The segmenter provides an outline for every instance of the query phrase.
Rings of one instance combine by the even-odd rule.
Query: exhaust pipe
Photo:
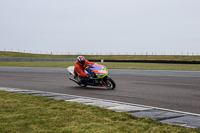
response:
[[[68,78],[78,84],[78,81],[73,78],[70,77]]]

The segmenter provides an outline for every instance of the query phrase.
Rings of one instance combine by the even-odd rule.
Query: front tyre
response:
[[[110,78],[108,78],[108,77],[104,79],[104,84],[107,89],[114,89],[116,86],[115,82]]]

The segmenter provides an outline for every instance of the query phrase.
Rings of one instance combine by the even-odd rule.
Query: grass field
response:
[[[146,63],[113,63],[105,62],[101,64],[103,64],[107,66],[107,68],[112,69],[138,69],[157,70],[185,70],[196,71],[200,71],[200,64],[176,64]],[[85,55],[85,56],[88,60],[92,59],[96,59],[101,60],[99,59],[110,60],[169,60],[188,61],[200,61],[200,56],[167,56],[161,55],[130,55]],[[72,62],[0,62],[0,66],[11,66],[30,67],[65,67],[70,66],[75,64]],[[58,55],[38,54],[32,54],[16,52],[8,52],[0,51],[0,57],[17,57],[36,58],[75,58],[78,56],[76,55]]]
[[[168,64],[150,63],[115,63],[114,63],[105,62],[100,64],[104,64],[108,69],[138,69],[155,70],[181,70],[196,71],[200,71],[200,64]],[[11,66],[28,67],[60,67],[65,68],[69,66],[74,66],[75,63],[73,62],[0,62],[0,66]]]
[[[101,64],[103,64],[107,66],[107,68],[112,69],[138,69],[157,70],[183,70],[196,71],[200,71],[200,64],[173,64],[153,63],[113,63],[105,62]],[[92,59],[96,59],[98,60],[102,59],[107,60],[169,60],[188,61],[200,61],[200,56],[178,56],[150,55],[101,55],[85,55],[85,56],[88,60]],[[11,66],[30,67],[67,67],[75,64],[72,62],[0,62],[0,66]],[[6,52],[0,51],[0,57],[17,57],[36,58],[75,58],[78,56],[76,55],[58,55],[38,54],[32,54],[16,52]]]
[[[88,59],[94,59],[101,60],[99,59],[110,60],[170,60],[187,61],[200,61],[200,56],[190,56],[168,55],[83,55]],[[0,51],[0,57],[18,57],[35,58],[77,58],[78,55],[59,55],[41,54],[32,54],[16,52],[8,52]]]
[[[0,132],[3,133],[38,132],[36,133],[43,132],[53,132],[80,133],[84,132],[101,133],[126,133],[130,132],[139,133],[157,133],[155,132],[164,133],[193,133],[200,132],[200,130],[190,128],[190,129],[182,127],[165,124],[146,118],[141,117],[141,118],[134,117],[134,116],[124,112],[120,113],[94,106],[79,104],[81,103],[68,102],[61,100],[56,100],[48,98],[43,97],[24,94],[11,93],[3,91],[0,91]]]

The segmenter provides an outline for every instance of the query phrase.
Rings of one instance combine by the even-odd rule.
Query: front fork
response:
[[[103,85],[107,86],[107,79],[111,78],[109,76],[105,76],[105,77],[101,79],[101,80],[103,84]]]

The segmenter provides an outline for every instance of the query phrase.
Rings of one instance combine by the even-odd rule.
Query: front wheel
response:
[[[108,78],[108,77],[104,79],[104,84],[107,89],[114,89],[116,86],[115,82],[110,78]]]

